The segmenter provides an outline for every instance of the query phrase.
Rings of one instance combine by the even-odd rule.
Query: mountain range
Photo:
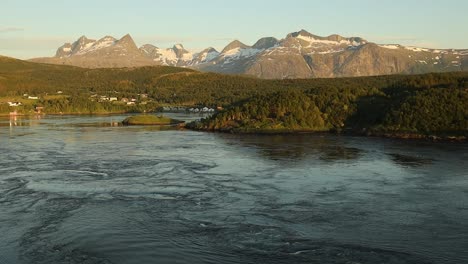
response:
[[[378,44],[370,42],[360,37],[343,37],[339,35],[332,35],[325,37],[314,35],[304,30],[297,32],[291,33],[281,40],[271,37],[260,38],[252,47],[237,40],[230,43],[221,51],[211,48],[207,48],[200,52],[193,53],[184,48],[183,44],[177,44],[167,49],[148,44],[138,47],[130,35],[126,35],[120,39],[109,36],[96,40],[89,39],[83,36],[73,43],[67,43],[59,47],[54,57],[30,59],[35,62],[71,65],[88,68],[112,68],[162,65],[193,68],[202,71],[230,74],[250,75],[267,79],[310,78],[322,78],[400,74],[415,74],[431,72],[462,71],[468,70],[468,49],[433,49],[404,46],[396,44]]]

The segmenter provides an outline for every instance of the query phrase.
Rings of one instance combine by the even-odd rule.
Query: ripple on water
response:
[[[268,137],[229,135],[186,131],[158,131],[141,128],[68,126],[69,120],[77,124],[94,122],[92,117],[72,117],[46,121],[51,125],[11,129],[11,135],[30,131],[35,133],[0,141],[0,254],[9,263],[172,263],[334,263],[338,264],[415,263],[460,264],[466,259],[468,212],[466,208],[466,155],[468,149],[462,145],[449,145],[442,148],[429,144],[411,147],[388,140],[326,136]],[[10,128],[0,128],[1,133],[10,135]],[[97,122],[107,122],[108,117],[99,117]],[[436,157],[437,162],[423,160]]]

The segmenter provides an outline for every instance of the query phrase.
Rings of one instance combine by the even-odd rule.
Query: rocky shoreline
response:
[[[415,140],[437,142],[468,142],[468,137],[457,135],[429,135],[413,133],[396,132],[356,131],[355,130],[342,132],[330,131],[304,130],[286,130],[288,129],[280,130],[242,130],[230,128],[212,129],[201,129],[196,127],[195,122],[187,123],[184,127],[191,130],[198,131],[217,133],[242,134],[257,135],[291,135],[304,134],[327,135],[359,136],[364,137],[375,137],[408,140]]]

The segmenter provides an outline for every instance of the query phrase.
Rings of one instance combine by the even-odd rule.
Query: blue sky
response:
[[[211,46],[220,49],[234,39],[238,39],[247,44],[252,44],[261,37],[268,36],[282,38],[288,33],[304,29],[312,33],[325,36],[336,33],[345,36],[360,36],[370,41],[380,43],[393,43],[438,48],[468,48],[468,0],[425,1],[417,0],[359,0],[349,1],[329,0],[325,1],[303,0],[243,0],[225,1],[203,0],[198,1],[180,0],[165,1],[151,0],[126,1],[122,0],[2,0],[0,6],[0,54],[20,58],[28,58],[42,56],[52,56],[57,48],[65,42],[72,42],[82,35],[95,39],[108,35],[119,38],[129,32],[138,45],[149,43],[161,47],[169,47],[176,43],[183,43],[188,50],[196,51]]]

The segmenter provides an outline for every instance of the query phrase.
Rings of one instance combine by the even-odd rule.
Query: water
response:
[[[112,126],[125,116],[84,117],[80,116],[50,117],[39,119],[0,119],[0,263],[309,263],[375,264],[380,263],[437,263],[468,264],[468,144],[434,143],[326,135],[266,136],[247,136],[197,132],[165,128]],[[178,118],[194,119],[199,117],[179,114]]]

